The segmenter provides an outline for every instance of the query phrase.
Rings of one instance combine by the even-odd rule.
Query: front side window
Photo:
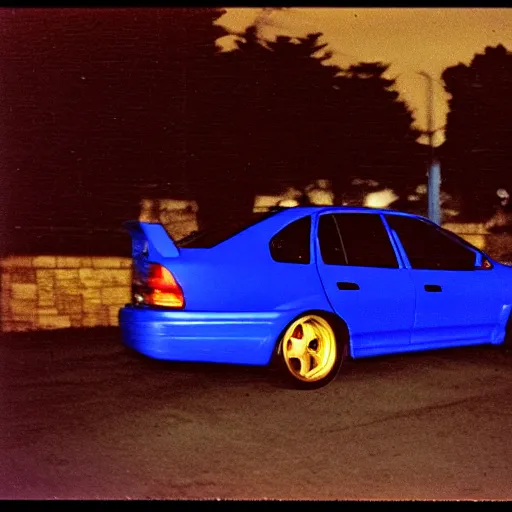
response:
[[[271,256],[275,261],[285,263],[306,264],[310,264],[310,245],[311,217],[308,216],[295,221],[288,225],[273,237],[270,243],[270,248]]]
[[[440,270],[471,270],[475,269],[476,253],[450,237],[434,225],[420,219],[395,215],[387,215],[386,219],[391,228],[395,231],[406,253],[412,268],[417,269]]]
[[[343,214],[325,215],[320,217],[318,234],[321,255],[324,263],[331,265],[342,265],[384,268],[398,268],[397,258],[385,227],[379,215],[373,214],[347,213]]]

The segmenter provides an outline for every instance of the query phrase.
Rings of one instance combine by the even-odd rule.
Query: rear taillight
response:
[[[180,286],[176,281],[173,275],[168,269],[161,265],[157,264],[151,264],[147,282],[148,292],[144,294],[144,299],[147,304],[172,308],[184,308],[184,297],[183,292]]]

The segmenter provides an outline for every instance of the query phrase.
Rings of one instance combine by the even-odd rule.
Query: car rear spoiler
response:
[[[132,239],[132,252],[133,258],[146,250],[148,256],[166,258],[178,257],[180,253],[178,248],[161,223],[151,223],[131,220],[123,223],[123,227],[128,231]]]

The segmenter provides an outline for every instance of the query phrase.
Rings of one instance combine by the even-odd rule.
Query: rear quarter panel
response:
[[[182,249],[179,258],[173,258],[162,261],[173,273],[184,291],[186,304],[185,309],[191,311],[248,312],[287,311],[293,313],[316,309],[332,311],[317,272],[313,245],[311,237],[311,264],[292,264],[275,262],[270,255],[269,243],[272,236],[298,216],[284,212],[260,223],[219,245],[210,249]]]

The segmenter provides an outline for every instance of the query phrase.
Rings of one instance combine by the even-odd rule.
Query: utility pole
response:
[[[428,218],[440,226],[441,221],[440,194],[440,186],[441,182],[440,169],[440,162],[435,158],[434,149],[434,133],[433,94],[433,78],[427,73],[423,71],[418,73],[427,79],[427,132],[429,143],[428,189]]]

